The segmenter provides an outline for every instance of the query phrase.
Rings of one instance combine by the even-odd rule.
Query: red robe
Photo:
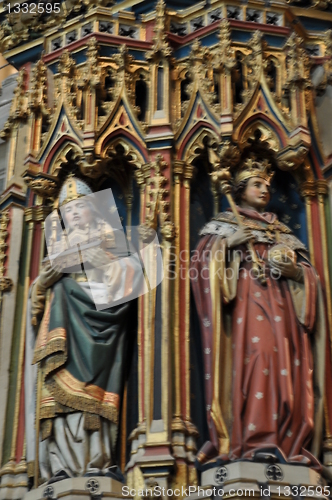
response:
[[[218,279],[217,287],[222,291],[219,297],[212,279],[213,271],[219,268],[211,265],[210,250],[224,247],[223,234],[207,234],[200,240],[192,266],[192,284],[201,326],[205,372],[207,415],[211,442],[219,453],[232,459],[252,457],[254,451],[267,446],[278,447],[288,459],[307,463],[310,455],[305,449],[313,436],[314,422],[314,390],[312,342],[311,338],[317,325],[319,282],[317,274],[308,261],[298,256],[304,275],[304,285],[300,286],[305,297],[300,322],[299,311],[295,306],[290,287],[299,285],[284,278],[277,279],[271,278],[270,269],[266,268],[266,286],[251,276],[252,263],[248,261],[248,251],[245,245],[240,246],[243,253],[239,268],[236,289],[224,293],[228,286]],[[254,211],[240,209],[240,213],[253,220],[270,223],[277,218],[271,213],[260,214]],[[255,250],[263,258],[275,243],[254,243]],[[221,339],[216,339],[217,320],[223,324],[218,335]],[[227,269],[227,263],[223,262],[220,268]],[[215,309],[220,306],[222,312],[216,313]],[[223,353],[228,344],[228,354]]]

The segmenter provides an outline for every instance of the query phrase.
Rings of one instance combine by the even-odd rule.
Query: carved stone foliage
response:
[[[165,33],[165,21],[166,17],[165,13],[166,3],[162,0],[158,0],[156,7],[156,20],[154,29],[153,46],[151,51],[147,52],[146,57],[147,60],[157,59],[163,57],[168,58],[172,55],[172,51],[168,44],[167,37]]]
[[[57,191],[58,187],[58,183],[55,178],[51,178],[51,177],[42,173],[35,175],[34,173],[27,171],[23,176],[25,182],[30,189],[35,193],[40,196],[44,198],[50,198],[52,199]]]
[[[288,4],[289,3],[295,5],[299,5],[302,7],[313,9],[324,10],[329,10],[331,9],[332,1],[330,0],[286,0]]]
[[[58,67],[60,78],[57,92],[59,97],[62,95],[66,103],[69,114],[77,123],[81,129],[83,126],[82,113],[80,108],[80,104],[78,100],[78,82],[80,76],[76,66],[76,63],[67,50],[65,50],[61,55]]]
[[[5,20],[1,23],[0,32],[0,52],[4,52],[21,43],[29,40],[33,34],[46,31],[48,29],[60,25],[62,21],[63,23],[69,14],[66,8],[66,2],[60,4],[61,6],[58,13],[58,9],[50,9],[46,1],[38,4],[44,8],[39,7],[39,12],[37,9],[35,12],[30,9],[26,12],[22,9],[16,13],[13,3],[12,6],[13,11],[7,14]]]
[[[323,93],[326,89],[327,85],[331,85],[332,81],[332,30],[327,30],[323,39],[325,44],[325,48],[324,75],[322,80],[319,85],[315,89],[317,94],[319,95]]]
[[[309,77],[311,64],[310,59],[303,45],[303,39],[293,32],[285,44],[285,49],[287,53],[286,64],[286,81],[285,88],[293,88],[296,86],[304,84],[309,85],[310,81]]]
[[[32,71],[31,86],[31,90],[29,96],[29,108],[36,113],[40,112],[45,116],[49,116],[51,111],[47,104],[47,68],[43,61],[39,60],[36,64]]]
[[[163,175],[163,171],[168,167],[162,155],[158,154],[154,162],[147,164],[143,167],[145,181],[147,186],[146,217],[145,226],[148,237],[148,229],[151,228],[157,231],[158,221],[162,233],[165,239],[169,241],[173,239],[175,235],[175,229],[172,222],[169,208],[170,206],[168,199],[169,195],[169,190],[167,186],[169,180]]]
[[[301,165],[302,165],[308,153],[308,148],[302,145],[296,148],[289,147],[285,148],[278,153],[278,167],[282,170],[295,170]]]
[[[52,28],[57,27],[64,23],[67,19],[82,15],[86,12],[98,6],[107,7],[112,7],[114,0],[67,0],[57,3],[60,8],[54,8],[51,3],[46,0],[42,0],[34,11],[31,7],[26,13],[22,7],[19,12],[15,13],[14,3],[12,3],[12,12],[7,14],[0,27],[0,52],[4,52],[16,46],[20,43],[32,39],[35,33],[43,33]]]
[[[103,66],[100,75],[101,84],[98,89],[97,99],[98,115],[98,125],[102,126],[105,122],[112,111],[121,93],[125,93],[131,106],[131,108],[135,116],[138,116],[140,109],[135,103],[135,71],[133,65],[133,58],[129,53],[126,45],[119,46],[119,52],[112,57],[110,65]]]
[[[96,38],[92,37],[87,41],[86,61],[82,76],[79,82],[79,87],[85,88],[89,86],[95,88],[99,86],[102,82],[102,68],[100,63],[99,54],[99,47]]]
[[[248,44],[251,51],[244,59],[244,63],[247,69],[246,87],[242,92],[242,103],[235,106],[235,116],[238,116],[245,107],[251,98],[260,80],[265,68],[265,52],[267,44],[266,44],[260,31],[255,31]]]
[[[6,241],[8,236],[8,232],[7,229],[10,221],[9,214],[9,210],[2,212],[0,222],[0,293],[5,292],[10,290],[12,286],[12,280],[5,276],[6,273],[5,262],[7,256],[6,253],[7,245]]]
[[[187,64],[187,74],[192,83],[188,85],[187,92],[191,94],[195,86],[199,89],[204,97],[212,108],[217,112],[220,110],[220,105],[216,104],[217,96],[214,91],[213,68],[213,56],[211,52],[208,48],[203,48],[198,40],[195,38]],[[189,102],[184,101],[184,107],[188,106]]]
[[[135,106],[134,82],[133,73],[134,75],[133,66],[133,57],[129,54],[128,49],[126,45],[122,45],[119,49],[119,53],[113,56],[113,60],[117,66],[116,72],[116,86],[119,91],[124,88],[133,110],[136,114],[139,112],[139,108]]]
[[[14,126],[20,122],[24,122],[28,116],[28,99],[26,93],[26,85],[27,73],[24,68],[20,70],[17,79],[17,85],[14,91],[14,95],[10,111],[9,116],[5,124],[3,129],[0,133],[0,138],[7,140]]]
[[[235,59],[234,50],[231,46],[231,33],[229,21],[227,19],[223,19],[221,23],[218,36],[219,42],[214,53],[214,60],[213,62],[215,67],[225,71],[227,74],[234,68],[235,64]]]

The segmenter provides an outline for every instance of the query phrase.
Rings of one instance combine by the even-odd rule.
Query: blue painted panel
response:
[[[174,51],[174,57],[177,59],[181,59],[189,56],[189,55],[191,51],[191,44],[183,46]]]
[[[251,32],[240,31],[236,30],[232,30],[231,34],[231,38],[233,41],[244,42],[242,43],[247,43],[251,37],[253,33]]]
[[[145,61],[145,57],[146,51],[142,50],[143,51],[137,50],[131,50],[133,49],[129,50],[129,54],[133,56],[135,60],[141,61]]]
[[[163,140],[159,139],[155,139],[155,140],[146,140],[148,148],[156,149],[157,148],[162,148],[172,146],[173,142],[173,140],[171,139],[167,139]]]
[[[271,185],[271,200],[266,210],[276,213],[281,221],[286,224],[301,241],[307,246],[308,244],[306,218],[305,205],[301,199],[294,179],[290,173],[285,171],[277,170]]]
[[[284,36],[268,35],[264,34],[264,38],[267,42],[270,47],[279,47],[277,48],[283,47],[286,41],[286,37]]]
[[[332,21],[314,19],[310,17],[305,17],[299,16],[298,18],[303,26],[308,30],[321,31],[327,30],[332,28]]]
[[[102,45],[100,47],[100,56],[103,57],[110,57],[115,54],[118,53],[118,47],[115,47]]]
[[[41,37],[40,41],[40,45],[34,47],[27,50],[26,49],[9,58],[8,59],[9,64],[13,65],[16,69],[18,69],[23,65],[29,62],[37,62],[41,57],[43,50],[44,50],[43,45],[43,40]]]

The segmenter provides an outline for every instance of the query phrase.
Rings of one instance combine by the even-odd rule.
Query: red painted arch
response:
[[[48,173],[49,168],[50,164],[53,159],[55,155],[60,149],[63,144],[67,141],[68,142],[76,145],[80,147],[81,148],[80,144],[77,141],[73,140],[73,137],[67,135],[63,135],[59,140],[52,148],[48,154],[45,163],[44,161],[43,171],[44,173]]]
[[[246,128],[248,127],[250,123],[254,122],[259,120],[268,124],[277,135],[279,139],[281,146],[284,147],[287,145],[287,138],[281,129],[281,128],[277,127],[275,122],[270,118],[264,114],[262,113],[255,113],[255,114],[249,117],[242,125],[239,131],[238,136],[241,136]]]
[[[121,128],[113,132],[105,138],[101,145],[101,150],[102,150],[111,142],[116,138],[119,136],[126,138],[131,141],[135,145],[145,161],[148,161],[149,157],[148,155],[148,151],[144,148],[142,148],[142,146],[138,140],[131,134],[127,131]]]
[[[217,137],[219,134],[217,130],[210,124],[206,122],[198,122],[190,131],[183,141],[177,155],[177,159],[182,159],[183,157],[184,151],[189,141],[200,128],[203,129],[201,130],[207,129],[211,130],[216,133]]]

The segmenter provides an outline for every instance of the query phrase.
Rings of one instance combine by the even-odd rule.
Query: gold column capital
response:
[[[325,179],[321,179],[316,181],[316,191],[319,196],[326,196],[328,193],[329,192],[328,183]]]
[[[24,218],[26,223],[35,222],[43,222],[46,218],[52,211],[52,207],[43,205],[38,206],[34,207],[29,207],[25,208],[24,213]]]
[[[175,160],[173,163],[173,172],[174,176],[182,176],[185,168],[186,162],[182,160]]]
[[[194,169],[195,167],[189,163],[183,160],[175,160],[173,163],[173,170],[174,176],[178,176],[181,177],[186,180],[191,180],[193,176]]]
[[[300,185],[300,193],[304,198],[308,197],[310,198],[316,196],[317,191],[316,190],[316,185],[315,181],[311,180],[307,180]]]

